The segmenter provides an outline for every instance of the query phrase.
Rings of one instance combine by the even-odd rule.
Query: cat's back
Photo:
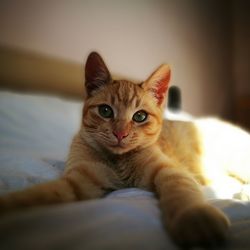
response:
[[[158,142],[163,153],[167,155],[173,161],[176,166],[184,168],[193,173],[194,173],[198,180],[199,180],[203,185],[205,181],[202,175],[201,160],[200,162],[202,151],[199,132],[193,121],[182,121],[164,120],[161,133]]]
[[[174,159],[179,163],[183,165],[187,165],[190,170],[194,172],[202,173],[208,177],[211,176],[211,178],[220,171],[235,174],[233,173],[238,173],[242,176],[245,171],[244,169],[249,168],[250,164],[250,134],[244,130],[237,126],[215,118],[203,118],[186,121],[164,121],[161,135],[159,139],[159,143],[163,152]]]
[[[163,121],[162,129],[159,140],[159,143],[163,151],[169,154],[171,153],[175,155],[182,154],[186,152],[189,149],[198,153],[200,152],[199,145],[200,136],[194,122],[192,121],[167,120]]]

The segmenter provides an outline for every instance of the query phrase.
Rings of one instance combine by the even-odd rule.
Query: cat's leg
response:
[[[170,167],[166,164],[155,161],[152,165],[144,168],[144,173],[143,182],[148,184],[158,194],[161,210],[162,210],[164,223],[171,237],[180,245],[215,245],[224,241],[227,237],[229,222],[228,218],[218,209],[208,204],[205,199],[199,185],[191,175],[178,167]]]
[[[4,196],[0,197],[0,214],[1,214],[15,210],[19,210],[23,208],[36,206],[53,204],[66,202],[70,202],[76,200],[76,195],[73,188],[71,186],[65,179],[60,179],[52,181],[32,186],[28,188],[23,190],[10,193]]]
[[[209,205],[205,200],[199,186],[193,178],[188,174],[176,169],[169,169],[165,168],[160,170],[155,176],[153,181],[155,185],[156,192],[158,193],[160,200],[160,204],[167,227],[172,237],[180,244],[191,244],[189,245],[198,244],[212,244],[224,241],[227,234],[227,230],[229,225],[229,221],[225,215],[219,210]]]
[[[18,210],[24,208],[37,206],[54,204],[71,202],[81,200],[91,199],[100,197],[104,195],[109,187],[109,182],[108,184],[107,178],[102,178],[95,173],[92,172],[86,168],[82,165],[73,167],[70,171],[66,172],[62,178],[45,183],[36,185],[26,189],[8,194],[4,196],[0,197],[0,214],[14,210]]]

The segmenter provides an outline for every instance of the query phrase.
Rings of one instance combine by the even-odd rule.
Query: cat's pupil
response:
[[[136,122],[142,122],[146,120],[147,118],[147,113],[145,111],[141,110],[139,111],[137,111],[133,116],[133,120]]]
[[[113,116],[113,111],[111,107],[105,104],[101,105],[100,105],[98,109],[100,115],[105,118],[112,118]]]

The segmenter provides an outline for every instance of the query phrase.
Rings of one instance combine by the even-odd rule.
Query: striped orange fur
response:
[[[137,84],[126,80],[113,80],[103,60],[97,53],[93,52],[89,56],[85,66],[86,88],[86,95],[81,128],[74,138],[70,150],[65,171],[61,179],[35,186],[23,191],[0,198],[0,212],[23,207],[75,201],[103,197],[108,191],[128,187],[137,187],[155,192],[158,198],[162,213],[163,222],[172,238],[181,245],[212,245],[222,241],[226,238],[229,225],[229,220],[222,212],[208,204],[203,195],[200,187],[209,183],[219,181],[219,177],[232,176],[239,180],[250,181],[249,160],[250,150],[250,135],[239,128],[224,122],[216,120],[199,120],[191,122],[171,121],[163,120],[164,103],[170,79],[170,69],[168,65],[162,65],[145,81]],[[232,142],[232,135],[238,135],[236,140]],[[215,161],[215,156],[219,156],[219,161]],[[242,147],[239,151],[239,145],[243,143]],[[225,140],[227,147],[223,146]],[[212,158],[212,164],[208,160]],[[228,157],[233,157],[231,161]]]

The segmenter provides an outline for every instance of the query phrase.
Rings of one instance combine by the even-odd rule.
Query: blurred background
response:
[[[39,92],[81,99],[83,95],[84,63],[89,52],[93,50],[98,51],[103,57],[111,72],[115,75],[127,77],[131,79],[144,80],[162,63],[169,63],[172,68],[172,77],[171,84],[179,86],[182,93],[182,106],[184,110],[198,116],[205,115],[213,115],[235,121],[245,127],[250,127],[250,1],[246,0],[135,0],[42,0],[0,0],[0,88],[14,91]]]

